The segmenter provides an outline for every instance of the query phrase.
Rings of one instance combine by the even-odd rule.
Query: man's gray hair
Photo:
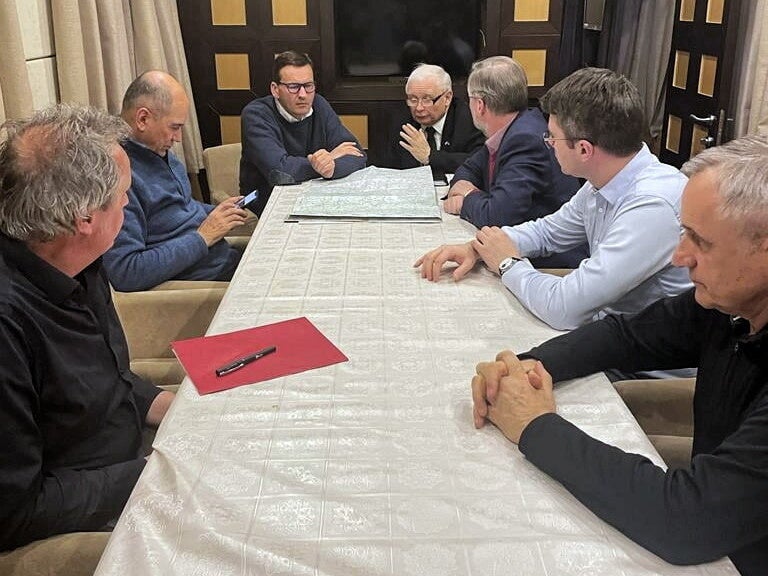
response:
[[[528,83],[526,73],[520,64],[512,58],[505,56],[493,56],[474,63],[467,82],[467,90],[470,97],[481,98],[492,113],[501,115],[524,110],[528,107]]]
[[[722,201],[721,212],[723,216],[740,224],[743,233],[758,239],[768,235],[768,147],[768,139],[763,136],[750,135],[729,142],[720,146],[704,150],[686,162],[680,170],[689,177],[709,169],[717,184],[719,194]]]
[[[425,81],[430,79],[434,79],[439,91],[444,92],[452,88],[452,83],[450,75],[441,67],[436,65],[421,63],[412,71],[406,83],[406,92],[412,81]]]
[[[121,176],[114,155],[116,147],[130,134],[129,128],[121,119],[94,108],[60,104],[36,112],[30,119],[6,122],[0,128],[6,132],[7,139],[0,144],[0,231],[12,238],[22,241],[47,242],[59,235],[74,233],[76,219],[86,217],[94,210],[108,205]]]

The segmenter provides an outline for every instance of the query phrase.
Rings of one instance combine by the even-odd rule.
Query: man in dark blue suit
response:
[[[469,106],[475,124],[486,136],[485,146],[465,161],[456,173],[443,208],[447,213],[457,214],[477,227],[490,226],[511,226],[553,213],[581,187],[577,179],[563,174],[555,157],[543,140],[543,135],[547,130],[547,122],[538,108],[528,108],[527,80],[524,70],[514,59],[503,56],[494,56],[475,63],[468,79]]]
[[[411,73],[405,87],[407,105],[410,111],[408,120],[401,119],[398,125],[400,140],[393,140],[390,165],[402,169],[430,165],[436,180],[442,180],[446,173],[454,173],[466,159],[483,145],[485,137],[475,126],[466,102],[453,97],[451,77],[442,67],[429,64],[420,64]]]

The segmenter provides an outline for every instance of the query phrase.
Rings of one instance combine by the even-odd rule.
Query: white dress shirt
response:
[[[532,313],[554,328],[571,329],[608,314],[637,312],[658,299],[680,293],[691,286],[687,269],[673,267],[669,261],[681,234],[679,215],[681,193],[688,179],[674,167],[663,164],[644,145],[633,159],[600,190],[587,183],[555,213],[539,219],[503,229],[516,244],[522,256],[538,256],[567,250],[588,241],[591,256],[569,275],[560,277],[536,271],[527,261],[517,262],[503,275],[502,282]]]

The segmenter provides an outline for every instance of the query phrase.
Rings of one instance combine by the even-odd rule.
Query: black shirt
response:
[[[662,470],[640,455],[629,454],[593,439],[554,413],[539,417],[524,429],[519,447],[530,461],[559,481],[591,510],[643,546],[674,564],[704,563],[728,555],[743,575],[768,574],[768,328],[749,336],[747,322],[697,305],[692,290],[675,297],[661,300],[632,317],[611,316],[544,343],[523,356],[539,358],[557,382],[614,367],[628,372],[698,366],[694,403],[694,443],[691,470]]]
[[[10,549],[41,538],[65,532],[97,530],[120,513],[145,463],[141,453],[142,428],[151,403],[161,390],[130,373],[127,343],[114,308],[100,259],[72,279],[36,256],[21,243],[0,236],[0,550]]]

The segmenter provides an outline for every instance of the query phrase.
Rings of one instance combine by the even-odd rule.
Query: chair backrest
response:
[[[203,151],[203,160],[212,203],[217,204],[229,197],[239,195],[239,166],[242,149],[241,143],[232,143],[208,148]]]

